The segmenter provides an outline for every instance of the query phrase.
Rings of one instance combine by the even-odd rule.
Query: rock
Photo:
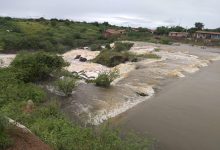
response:
[[[133,62],[138,62],[138,59],[136,58],[134,58],[130,61]]]
[[[79,60],[81,62],[86,62],[88,60],[86,58],[82,57],[80,57]]]
[[[143,97],[150,96],[146,93],[140,92],[136,92],[137,94]]]
[[[81,55],[78,55],[74,58],[76,59],[80,59]]]

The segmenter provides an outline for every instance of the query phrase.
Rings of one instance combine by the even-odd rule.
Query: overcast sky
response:
[[[215,28],[220,27],[220,0],[0,0],[0,16],[25,17],[30,17],[61,18],[74,20],[81,21],[97,21],[102,22],[107,21],[112,24],[137,27],[139,26],[153,28],[164,25],[167,26],[176,25],[180,25],[186,27],[192,27],[196,21],[203,22],[206,26],[206,28]]]

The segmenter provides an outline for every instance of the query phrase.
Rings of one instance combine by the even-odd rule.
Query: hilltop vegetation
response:
[[[43,50],[48,51],[63,52],[75,48],[79,47],[88,46],[95,43],[98,44],[102,44],[107,43],[111,41],[111,39],[107,39],[102,36],[102,32],[107,28],[112,27],[108,23],[98,24],[100,23],[95,23],[75,22],[67,20],[61,20],[55,19],[47,20],[43,18],[37,19],[18,19],[6,17],[0,17],[0,48],[4,51],[9,51],[32,50]]]
[[[6,17],[0,17],[0,50],[5,53],[10,52],[14,53],[23,50],[34,51],[38,50],[42,50],[50,52],[57,52],[62,53],[71,49],[76,48],[88,46],[93,50],[101,50],[101,45],[107,45],[112,42],[118,40],[143,41],[147,41],[157,43],[161,43],[161,40],[156,38],[149,29],[145,28],[141,28],[135,29],[128,27],[119,27],[111,25],[107,22],[101,23],[95,22],[91,23],[81,22],[76,22],[68,20],[63,20],[53,19],[47,20],[43,18],[35,19],[22,19]],[[109,28],[116,29],[122,29],[126,31],[124,34],[118,37],[109,37],[107,38],[102,35],[104,31]]]
[[[22,19],[6,17],[0,17],[0,50],[3,52],[16,52],[22,50],[27,50],[32,51],[41,50],[53,52],[57,52],[62,53],[71,49],[75,48],[88,46],[93,50],[101,50],[101,45],[107,45],[112,42],[117,40],[140,41],[145,41],[155,43],[167,44],[171,44],[172,39],[168,38],[168,32],[186,32],[193,33],[204,28],[204,24],[199,22],[195,23],[195,27],[188,29],[178,26],[167,27],[163,26],[159,27],[154,31],[146,28],[136,28],[136,29],[129,27],[119,27],[111,25],[107,22],[101,23],[95,22],[91,23],[81,22],[76,22],[68,20],[63,20],[53,19],[47,20],[43,18],[35,19]],[[104,31],[109,28],[114,29],[122,29],[126,31],[125,33],[118,37],[106,37],[102,35]],[[203,29],[206,31],[212,31],[216,32],[220,31],[218,27],[217,29]]]

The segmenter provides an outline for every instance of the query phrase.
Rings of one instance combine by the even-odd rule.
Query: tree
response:
[[[103,25],[105,26],[109,26],[109,23],[108,22],[104,22]]]
[[[160,26],[162,27],[157,27],[156,32],[156,34],[161,35],[168,35],[169,33],[169,28],[164,26]]]
[[[204,24],[200,22],[196,22],[195,24],[195,28],[198,30],[203,30],[204,26]]]
[[[182,32],[186,31],[186,29],[180,26],[174,26],[170,28],[169,31],[172,32]]]

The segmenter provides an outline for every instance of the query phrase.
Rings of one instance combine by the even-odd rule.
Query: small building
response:
[[[213,32],[201,31],[197,31],[195,34],[195,38],[200,39],[215,39],[220,40],[220,32]]]
[[[169,35],[169,37],[176,38],[187,38],[189,35],[189,33],[185,32],[170,32]]]
[[[120,36],[126,32],[125,30],[109,29],[107,29],[103,34],[103,36],[107,38],[110,37],[116,37]]]

